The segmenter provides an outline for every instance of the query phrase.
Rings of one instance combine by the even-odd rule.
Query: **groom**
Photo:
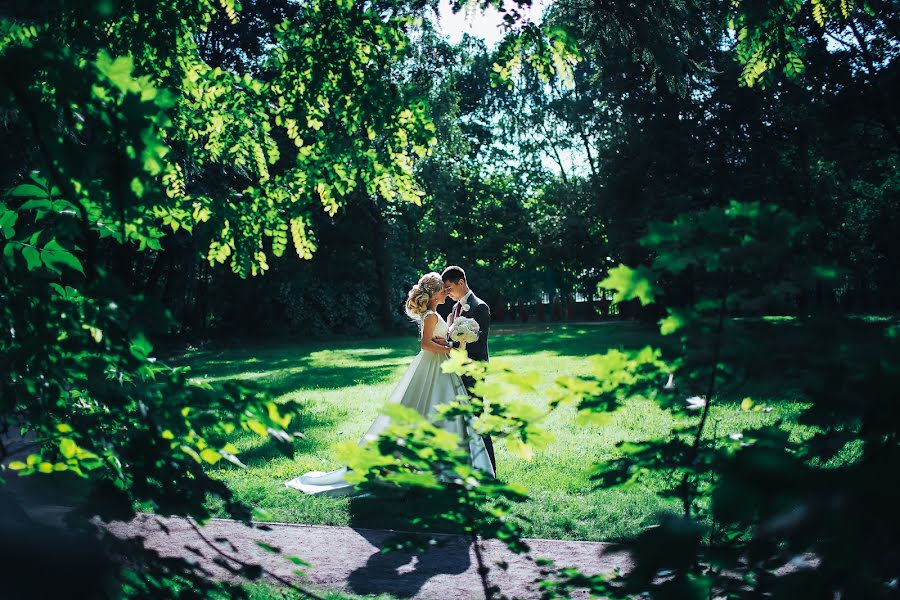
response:
[[[443,271],[442,275],[445,291],[450,298],[456,301],[449,316],[448,324],[452,324],[454,319],[461,316],[474,319],[478,323],[480,331],[478,341],[467,344],[466,350],[470,359],[487,362],[489,360],[488,339],[491,319],[489,306],[474,294],[468,286],[465,271],[459,266],[449,266]],[[496,475],[496,464],[491,436],[483,436],[483,441]],[[475,381],[467,376],[462,378],[465,386],[471,396]],[[449,341],[453,346],[458,347],[460,343]],[[434,340],[442,344],[445,340]]]

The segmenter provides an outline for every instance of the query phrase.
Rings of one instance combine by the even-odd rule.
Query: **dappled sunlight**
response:
[[[308,365],[312,367],[330,367],[334,366],[361,367],[371,366],[376,362],[379,366],[390,365],[400,365],[409,363],[412,355],[404,348],[355,348],[339,350],[322,350],[311,353],[306,360]]]
[[[276,582],[305,597],[334,597],[371,588],[401,597],[467,598],[472,578],[484,597],[889,597],[898,591],[895,470],[900,458],[900,220],[897,209],[900,126],[891,105],[900,55],[900,3],[839,0],[772,2],[554,2],[547,0],[392,2],[261,0],[96,2],[4,2],[0,11],[0,111],[5,154],[0,197],[0,524],[22,570],[0,586],[5,596],[22,597],[48,583],[100,595],[131,598],[236,597],[245,581]],[[402,564],[405,544],[378,545],[364,569],[344,569],[337,584],[325,584],[304,544],[249,544],[265,520],[469,535]],[[572,569],[522,542],[528,537],[610,542],[620,566],[597,570],[586,552]],[[317,548],[346,566],[350,550],[332,530]],[[428,553],[446,566],[437,593],[422,586]],[[233,521],[234,541],[201,533],[212,515]],[[97,546],[97,568],[78,568],[83,537]],[[490,553],[490,545],[517,553],[536,577]],[[181,533],[198,534],[203,545],[181,544]],[[68,529],[50,536],[46,515]]]
[[[523,325],[510,330],[504,335],[492,339],[491,346],[493,355],[498,356],[531,355],[541,354],[547,357],[584,357],[595,354],[600,354],[614,348],[627,348],[636,349],[649,344],[664,345],[671,342],[658,334],[654,325],[627,321],[610,321],[583,325],[545,324],[546,330],[536,332]]]
[[[243,350],[217,353],[211,362],[194,361],[194,369],[220,379],[252,379],[282,401],[300,401],[305,407],[299,427],[307,439],[297,441],[295,458],[282,458],[252,436],[243,435],[235,441],[249,469],[222,468],[215,472],[242,495],[272,512],[275,520],[313,524],[351,524],[364,527],[380,527],[402,519],[386,510],[374,511],[365,503],[299,495],[283,488],[283,481],[310,470],[330,470],[340,466],[335,447],[342,442],[356,443],[376,415],[418,349],[409,338],[344,341],[332,348],[307,345],[277,345],[260,351],[252,363]],[[602,424],[579,420],[574,407],[566,404],[548,415],[541,423],[555,438],[530,461],[511,453],[503,442],[497,443],[498,471],[503,480],[520,485],[532,494],[531,500],[514,510],[514,515],[533,520],[525,526],[529,536],[606,540],[624,536],[652,523],[656,512],[670,504],[655,494],[667,483],[653,475],[635,483],[629,492],[595,489],[589,475],[594,464],[622,456],[617,443],[663,436],[673,427],[672,415],[649,400],[633,398]],[[628,321],[593,326],[546,324],[546,329],[536,332],[520,325],[491,340],[494,362],[518,373],[535,372],[541,377],[535,392],[521,395],[516,399],[544,410],[547,406],[546,394],[557,377],[586,375],[592,372],[592,356],[617,348],[642,348],[661,339],[653,326]],[[799,410],[789,393],[774,388],[756,390],[755,397],[765,398],[772,411],[742,412],[739,401],[719,403],[711,416],[720,435],[751,426],[793,419]],[[744,388],[728,393],[739,398]]]
[[[393,347],[383,345],[375,348],[360,346],[358,341],[352,347],[324,349],[317,345],[312,349],[308,346],[284,345],[266,349],[251,356],[244,350],[211,352],[201,355],[189,354],[180,360],[181,365],[190,367],[194,379],[209,382],[238,381],[252,381],[263,386],[276,397],[282,399],[303,399],[303,392],[327,389],[343,390],[354,386],[378,384],[386,381],[411,361],[414,356],[407,339]]]
[[[292,369],[284,369],[264,371],[252,371],[240,372],[235,375],[230,375],[196,378],[197,380],[211,383],[214,382],[229,381],[233,380],[238,381],[251,381],[270,378],[271,377],[288,375],[294,373],[305,371],[305,366]]]

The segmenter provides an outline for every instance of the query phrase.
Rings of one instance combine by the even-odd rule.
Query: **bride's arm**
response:
[[[438,317],[434,314],[429,314],[424,318],[422,329],[421,346],[422,350],[435,353],[446,354],[450,352],[451,348],[437,343],[433,341],[433,334]]]

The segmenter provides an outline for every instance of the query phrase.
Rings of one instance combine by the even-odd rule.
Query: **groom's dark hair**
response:
[[[448,266],[442,273],[441,277],[444,282],[448,281],[457,282],[460,280],[466,280],[466,276],[465,272],[461,267],[457,266]]]

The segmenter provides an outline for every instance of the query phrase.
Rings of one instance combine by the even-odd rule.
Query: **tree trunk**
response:
[[[387,247],[387,224],[383,213],[377,203],[377,199],[370,197],[368,204],[369,213],[373,223],[373,257],[377,274],[376,301],[378,305],[377,312],[380,321],[383,327],[388,327],[392,321],[391,298],[391,286],[392,280],[391,257]]]

